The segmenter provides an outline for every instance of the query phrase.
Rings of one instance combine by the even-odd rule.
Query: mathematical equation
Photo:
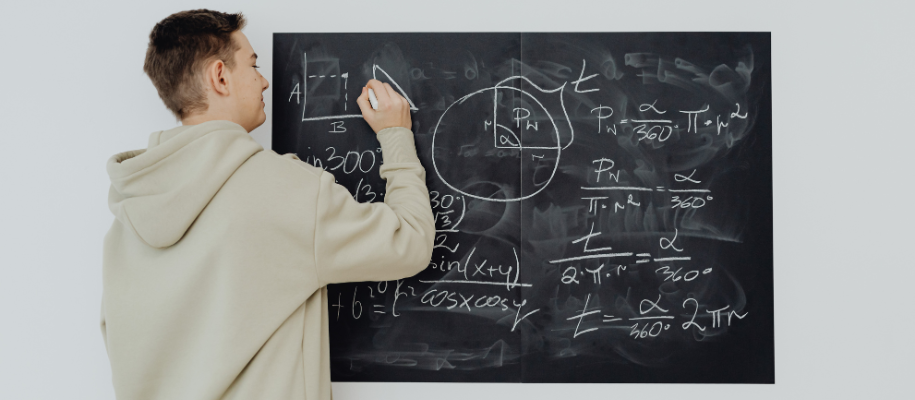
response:
[[[771,230],[771,119],[770,39],[766,33],[503,33],[276,34],[274,54],[274,146],[328,171],[360,202],[385,201],[386,183],[378,175],[385,156],[355,102],[368,78],[384,81],[409,102],[417,154],[425,170],[435,228],[432,256],[426,268],[412,278],[328,285],[332,369],[335,380],[451,380],[523,382],[770,381],[772,357]],[[739,353],[740,363],[719,356]]]
[[[748,316],[743,299],[702,299],[689,295],[690,288],[707,290],[718,270],[707,257],[695,258],[682,238],[685,233],[701,250],[701,238],[693,227],[681,233],[681,226],[701,210],[713,207],[717,199],[702,171],[703,164],[664,176],[656,171],[646,180],[644,156],[636,156],[636,162],[620,159],[619,150],[611,148],[602,156],[600,143],[629,142],[642,152],[660,152],[664,144],[683,142],[683,135],[727,135],[734,120],[745,122],[751,116],[738,101],[716,113],[708,103],[697,109],[672,109],[659,97],[633,106],[604,106],[594,98],[602,89],[590,86],[598,74],[589,74],[583,59],[578,79],[550,88],[543,88],[525,76],[514,76],[455,100],[443,110],[432,134],[431,148],[418,150],[438,179],[429,193],[436,224],[433,258],[426,271],[411,279],[351,286],[346,293],[330,291],[335,320],[376,320],[400,317],[404,309],[415,310],[421,308],[467,314],[484,313],[514,332],[539,313],[550,314],[550,320],[536,322],[572,338],[600,330],[626,330],[632,339],[651,339],[675,328],[700,331],[724,329]],[[570,237],[575,229],[564,231],[552,243],[564,254],[540,261],[556,271],[531,280],[522,270],[523,243],[478,248],[480,229],[465,229],[464,220],[505,220],[509,207],[484,212],[490,203],[519,203],[560,184],[553,179],[563,168],[581,184],[574,188],[562,187],[565,195],[578,191],[574,201],[565,201],[563,214],[576,221],[577,235]],[[354,175],[350,189],[356,201],[381,201],[384,197],[383,183],[374,178],[384,158],[380,148],[344,148],[331,145],[308,151],[302,159],[335,174],[340,179]],[[323,60],[318,67],[323,73],[306,75],[306,82],[296,83],[286,100],[303,106],[302,122],[326,125],[330,135],[351,135],[346,123],[358,114],[308,116],[308,86],[328,86],[328,80],[342,80],[343,96],[312,96],[312,100],[351,101],[346,91],[349,75]],[[500,159],[519,159],[518,181],[491,179],[483,183],[468,183],[471,170],[448,168],[436,161],[447,157],[471,158],[485,170],[503,168]],[[577,306],[552,309],[540,299],[525,298],[525,293],[559,285],[569,288],[563,293]],[[405,90],[380,65],[372,65],[373,74],[391,82],[407,98],[414,112],[419,110]],[[594,103],[589,112],[570,115],[564,96],[573,96],[583,104]],[[630,295],[631,288],[655,287],[658,297],[634,300]],[[462,121],[477,119],[480,123],[470,131],[439,128],[462,125],[448,120],[450,114]],[[594,144],[584,152],[572,153],[575,139]],[[600,295],[615,297],[613,304],[601,304]],[[410,76],[428,77],[431,73],[422,70]],[[513,83],[527,84],[528,89],[518,89]],[[489,193],[473,189],[474,185],[487,188]],[[488,144],[478,139],[489,136],[493,139]],[[542,170],[552,171],[546,180]]]

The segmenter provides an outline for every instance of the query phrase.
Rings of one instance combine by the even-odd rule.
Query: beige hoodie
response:
[[[110,177],[109,206],[116,218],[104,240],[102,317],[101,328],[111,365],[113,384],[118,399],[327,399],[331,398],[326,284],[342,282],[394,280],[414,275],[429,265],[435,228],[423,169],[416,155],[412,132],[403,128],[388,128],[377,134],[385,157],[379,173],[386,181],[385,203],[357,203],[347,189],[336,184],[332,174],[303,162],[292,154],[280,155],[257,144],[241,126],[227,121],[213,121],[151,134],[148,149],[120,153],[108,160],[107,170]]]

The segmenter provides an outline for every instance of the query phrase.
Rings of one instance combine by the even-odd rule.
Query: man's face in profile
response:
[[[241,47],[235,52],[235,66],[229,73],[229,82],[234,100],[234,111],[237,117],[237,122],[250,132],[265,122],[266,118],[263,93],[269,86],[269,82],[258,72],[256,64],[257,56],[245,35],[240,31],[232,32],[232,40]]]

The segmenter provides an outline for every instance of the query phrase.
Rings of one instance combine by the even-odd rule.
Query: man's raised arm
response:
[[[365,119],[376,133],[382,148],[384,162],[380,169],[380,176],[386,180],[385,203],[358,203],[347,189],[335,183],[333,175],[326,172],[322,174],[317,204],[315,232],[315,260],[320,282],[324,284],[359,281],[379,281],[399,279],[411,276],[423,270],[430,262],[435,232],[434,219],[431,209],[428,190],[425,184],[425,171],[418,159],[412,133],[409,103],[389,85],[372,79],[357,100]],[[372,88],[378,100],[377,111],[370,106],[367,90],[368,86]]]

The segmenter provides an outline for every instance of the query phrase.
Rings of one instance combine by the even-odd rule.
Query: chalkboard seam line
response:
[[[425,280],[419,280],[419,282],[424,283],[453,283],[476,284],[488,285],[503,286],[509,286],[532,287],[532,284],[522,283],[512,283],[492,282],[474,281],[452,280],[431,280],[433,281]]]
[[[628,253],[611,253],[591,255],[582,256],[548,261],[552,264],[560,263],[568,261],[573,261],[577,260],[598,258],[611,257],[618,257],[631,256],[634,254],[630,252]]]

